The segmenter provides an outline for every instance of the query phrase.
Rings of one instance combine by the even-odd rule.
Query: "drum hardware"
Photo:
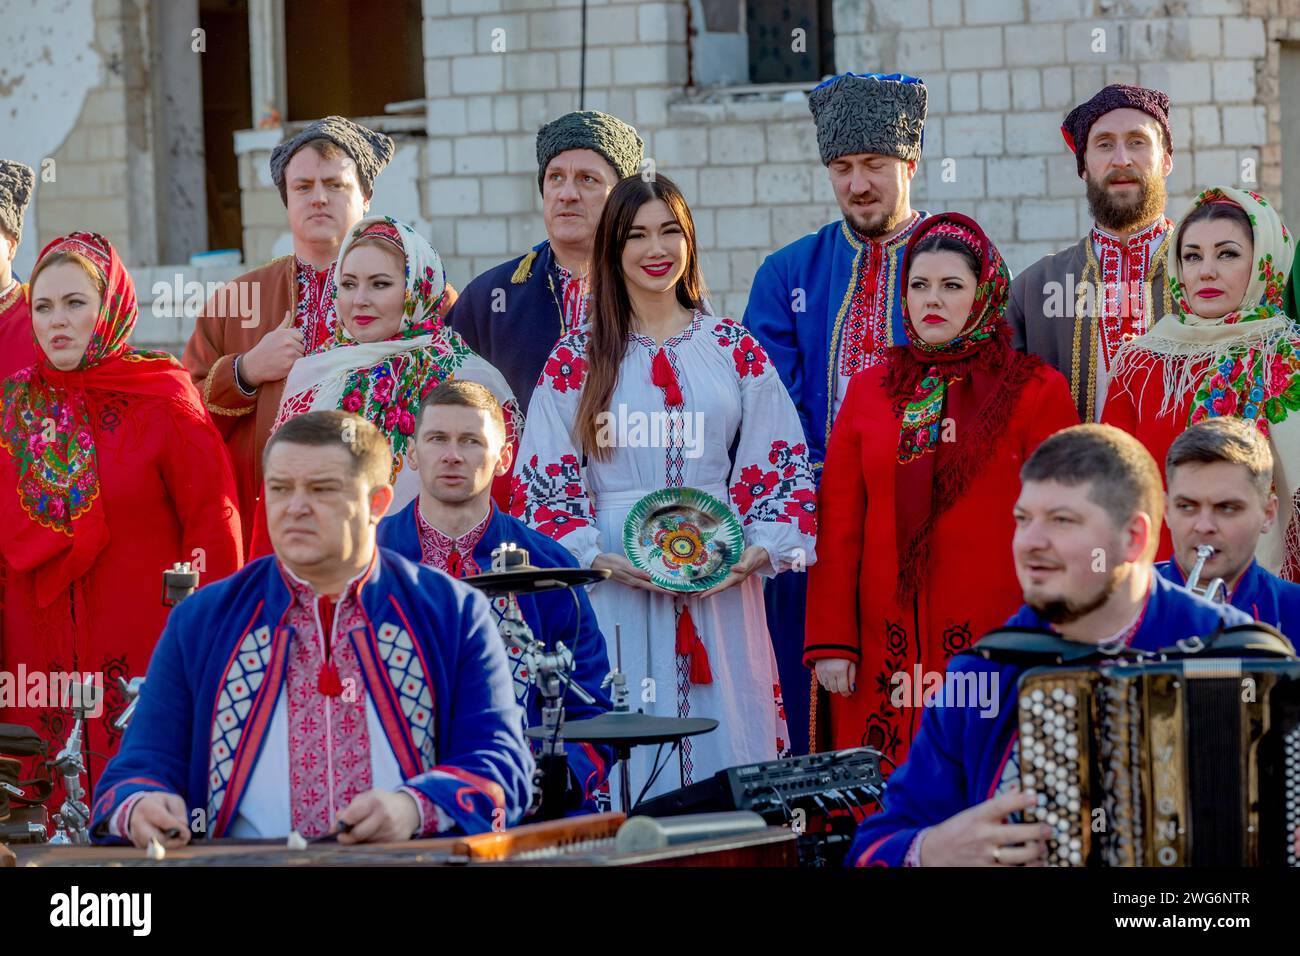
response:
[[[73,726],[65,744],[52,763],[51,771],[62,777],[66,797],[59,811],[55,816],[56,830],[49,843],[59,845],[86,845],[90,842],[88,828],[90,820],[90,809],[84,801],[86,792],[82,784],[82,777],[86,769],[82,750],[84,722],[87,712],[96,709],[98,688],[92,683],[77,685],[71,708],[74,717]]]
[[[167,606],[175,606],[190,595],[199,587],[199,573],[187,562],[176,562],[171,569],[163,570],[163,582],[162,603]]]
[[[542,702],[541,751],[534,783],[534,807],[542,820],[560,819],[568,808],[569,775],[563,735],[565,694],[571,692],[586,705],[595,704],[595,699],[570,677],[574,664],[573,652],[558,640],[549,652],[535,636],[526,622],[518,603],[518,594],[568,588],[604,578],[608,573],[565,568],[543,569],[530,565],[528,552],[507,541],[493,550],[490,574],[467,577],[464,581],[492,596],[505,597],[506,605],[498,629],[507,646],[519,652],[521,663],[534,678]]]
[[[630,815],[632,800],[629,764],[632,747],[670,743],[675,747],[686,737],[710,732],[718,727],[718,721],[710,718],[677,718],[663,717],[631,711],[625,674],[622,670],[621,649],[621,628],[615,624],[615,664],[602,682],[602,688],[612,688],[613,710],[589,719],[567,722],[563,735],[570,741],[605,745],[614,750],[619,767],[620,802],[624,815]],[[542,739],[546,731],[542,726],[525,731],[530,739]]]
[[[1199,583],[1204,566],[1208,559],[1213,556],[1214,550],[1210,545],[1202,544],[1196,548],[1197,559],[1186,581],[1186,588],[1194,593],[1201,595],[1206,599],[1218,603],[1227,603],[1227,590],[1226,585],[1222,578],[1215,578],[1211,580],[1203,588]]]
[[[126,708],[114,721],[114,726],[119,730],[125,730],[133,716],[145,681],[144,677],[132,677],[129,682],[125,678],[118,676],[117,681],[124,698],[128,702]]]

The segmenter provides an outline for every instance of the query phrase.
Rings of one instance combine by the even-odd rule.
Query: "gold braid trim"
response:
[[[212,402],[210,394],[215,373],[222,362],[228,359],[233,363],[234,355],[223,355],[213,364],[204,380],[203,397],[204,404],[212,414],[232,417],[236,417],[248,414],[254,411],[256,407],[256,396],[252,396],[254,404],[242,409],[231,409],[216,405]]]
[[[1146,295],[1144,303],[1148,310],[1146,317],[1146,324],[1148,331],[1162,316],[1174,314],[1172,298],[1167,277],[1167,254],[1168,246],[1174,230],[1170,228],[1153,254],[1152,259],[1154,264],[1150,270],[1146,279],[1145,288]],[[1158,272],[1162,275],[1163,301],[1163,311],[1153,317],[1150,311],[1151,305],[1154,301],[1152,282]]]
[[[536,251],[531,251],[522,257],[521,261],[512,274],[511,279],[511,284],[523,284],[530,277],[532,265],[537,255]]]
[[[1070,387],[1077,406],[1082,404],[1080,369],[1081,337],[1083,316],[1079,312],[1076,304],[1072,342],[1071,370],[1070,375]]]
[[[809,754],[817,753],[818,686],[818,681],[815,670],[811,676],[810,697],[810,712],[808,733],[809,737]]]
[[[1085,237],[1085,264],[1082,284],[1077,288],[1076,309],[1076,353],[1079,349],[1080,319],[1087,314],[1089,321],[1089,349],[1086,359],[1087,363],[1086,392],[1080,395],[1085,408],[1084,423],[1096,420],[1096,352],[1099,339],[1099,317],[1101,297],[1105,295],[1101,287],[1100,267],[1089,237]],[[1090,315],[1084,311],[1084,298],[1090,298],[1094,309]],[[1076,363],[1080,360],[1076,354]]]

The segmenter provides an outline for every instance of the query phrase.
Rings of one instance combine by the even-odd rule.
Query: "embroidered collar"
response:
[[[493,516],[493,508],[490,502],[485,516],[471,529],[454,539],[431,524],[423,514],[417,500],[416,513],[417,527],[421,545],[422,562],[457,577],[468,571],[477,571],[477,566],[472,557]]]
[[[1139,231],[1122,240],[1098,226],[1094,223],[1091,233],[1092,240],[1099,245],[1111,245],[1117,248],[1122,247],[1132,248],[1143,243],[1163,237],[1172,225],[1171,221],[1161,216]]]
[[[704,317],[704,313],[697,309],[693,314],[691,322],[680,332],[665,340],[662,346],[655,342],[653,338],[637,331],[629,331],[628,335],[629,341],[633,341],[644,346],[653,352],[657,352],[662,348],[672,348],[689,339],[699,327]]]
[[[906,243],[910,237],[912,232],[921,220],[921,212],[914,210],[910,220],[902,229],[887,240],[882,240],[864,236],[845,219],[843,223],[843,232],[856,247],[865,245],[880,248],[887,248]]]
[[[360,588],[365,584],[376,565],[379,549],[376,547],[369,564],[345,584],[341,595],[336,598],[332,596],[320,595],[311,584],[294,574],[283,561],[277,557],[277,563],[295,603],[310,607],[317,596],[328,596],[336,603],[341,603],[346,597],[357,601]]]
[[[312,281],[318,284],[323,284],[330,271],[330,267],[320,270],[310,263],[295,254],[295,263],[297,275],[304,281]]]

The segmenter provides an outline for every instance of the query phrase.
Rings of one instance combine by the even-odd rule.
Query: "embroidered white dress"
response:
[[[513,512],[568,548],[585,568],[602,552],[623,553],[623,522],[634,504],[647,493],[667,487],[696,487],[731,505],[743,525],[746,546],[763,546],[775,570],[804,569],[815,561],[816,506],[814,484],[801,425],[792,402],[762,348],[737,321],[696,312],[689,327],[663,344],[684,404],[668,405],[671,390],[652,383],[652,364],[661,347],[648,337],[632,333],[609,408],[612,418],[607,433],[615,445],[608,459],[586,461],[571,435],[586,367],[587,332],[583,329],[561,338],[548,361],[532,399],[514,480]],[[686,740],[679,758],[670,761],[646,795],[664,793],[734,765],[777,758],[788,753],[788,737],[775,658],[766,624],[762,580],[757,575],[708,599],[658,594],[609,581],[593,585],[589,593],[614,663],[616,628],[621,631],[622,659],[633,709],[660,716],[711,717],[720,721],[716,731]],[[676,629],[681,606],[688,607],[712,673],[712,683],[692,684],[690,658],[676,653]],[[634,799],[648,782],[656,747],[635,748],[630,766]],[[673,411],[683,425],[676,437],[652,426]]]

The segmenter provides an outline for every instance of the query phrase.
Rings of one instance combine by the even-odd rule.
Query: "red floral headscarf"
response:
[[[1021,391],[1041,362],[1012,351],[1004,318],[1009,289],[1009,273],[995,245],[973,219],[957,213],[944,213],[923,219],[914,230],[903,253],[903,315],[908,344],[890,349],[886,388],[900,409],[900,432],[895,481],[895,511],[899,566],[898,598],[909,603],[918,590],[929,559],[930,534],[939,516],[958,499],[987,459],[1012,416]],[[907,278],[918,243],[936,234],[954,238],[973,253],[980,264],[973,306],[959,335],[940,345],[926,344],[913,328],[906,304]],[[951,421],[953,438],[948,440],[943,429]]]
[[[13,375],[0,390],[0,524],[6,532],[0,544],[5,559],[19,571],[36,572],[37,600],[44,607],[87,571],[108,542],[108,528],[99,499],[101,490],[88,399],[98,392],[157,397],[177,402],[199,418],[206,417],[187,373],[173,357],[165,353],[130,349],[126,343],[139,313],[133,283],[111,244],[99,234],[78,232],[54,240],[42,250],[37,263],[54,253],[75,252],[91,262],[105,287],[92,335],[79,365],[71,371],[56,370],[37,341],[38,363]]]

